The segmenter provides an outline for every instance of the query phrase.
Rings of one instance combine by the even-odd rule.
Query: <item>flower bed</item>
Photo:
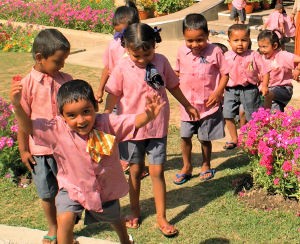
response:
[[[38,32],[38,28],[31,25],[27,25],[26,27],[22,27],[18,25],[14,25],[13,23],[8,21],[7,23],[1,24],[0,25],[0,50],[4,51],[23,52],[31,52],[32,46],[34,39]]]
[[[239,138],[239,146],[250,155],[250,161],[253,177],[254,185],[265,188],[271,193],[281,194],[286,197],[294,197],[300,200],[300,191],[299,187],[300,177],[300,110],[296,110],[292,107],[288,107],[285,112],[275,111],[270,113],[270,110],[260,109],[252,115],[254,118],[241,128]]]
[[[17,132],[18,128],[14,116],[12,109],[12,105],[8,103],[2,98],[0,96],[0,177],[5,177],[14,180],[19,176],[27,172],[27,170],[21,161],[18,149],[17,138]]]
[[[43,0],[32,1],[20,0],[0,0],[0,18],[8,20],[17,21],[42,25],[90,31],[106,33],[111,33],[113,29],[111,25],[114,10],[111,1],[105,0],[101,6],[97,1],[90,0],[92,1],[85,0],[77,1],[73,0],[69,1],[65,0],[57,0],[53,1]],[[108,8],[103,7],[107,3]]]

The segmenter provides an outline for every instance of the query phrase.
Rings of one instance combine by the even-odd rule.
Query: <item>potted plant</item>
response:
[[[232,0],[224,0],[224,4],[227,4],[228,8],[228,10],[232,11],[231,10],[232,6]]]
[[[136,3],[137,8],[139,12],[139,15],[141,20],[146,19],[153,16],[155,5],[153,0],[137,0]]]
[[[271,8],[272,0],[263,0],[262,3],[263,9],[270,9]]]

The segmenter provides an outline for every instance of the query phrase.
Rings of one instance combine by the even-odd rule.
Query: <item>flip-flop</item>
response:
[[[57,242],[57,237],[56,235],[52,236],[46,235],[43,237],[42,243],[45,244],[56,244]]]
[[[214,177],[216,170],[214,169],[211,169],[207,170],[205,172],[201,172],[200,175],[200,180],[202,181],[206,181],[212,179]],[[210,172],[210,176],[206,177],[205,176],[204,178],[205,174],[209,174]]]
[[[177,235],[178,235],[179,231],[176,229],[174,225],[166,224],[168,225],[160,226],[158,224],[158,228],[165,237],[173,237]]]
[[[223,149],[228,150],[229,150],[233,149],[237,147],[237,143],[231,142],[226,142],[223,148]]]
[[[179,185],[183,184],[190,180],[192,178],[192,174],[186,174],[182,173],[184,174],[176,174],[176,178],[173,182],[174,184]],[[179,181],[175,181],[179,179],[180,179],[182,180]]]
[[[131,229],[135,229],[139,228],[140,224],[140,218],[138,217],[129,216],[125,216],[125,223],[126,227]]]

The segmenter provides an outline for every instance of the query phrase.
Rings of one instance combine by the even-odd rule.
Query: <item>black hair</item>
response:
[[[257,38],[258,41],[265,39],[268,39],[270,42],[272,46],[277,43],[278,47],[275,49],[279,49],[284,44],[282,40],[281,40],[276,32],[278,31],[280,35],[281,33],[277,30],[264,30],[260,32]]]
[[[230,38],[231,35],[233,31],[236,31],[241,30],[246,32],[249,37],[250,37],[250,29],[247,25],[243,24],[235,24],[231,25],[228,29],[228,37]]]
[[[213,43],[211,43],[216,45],[223,51],[221,52],[226,53],[228,51],[228,47],[225,45],[221,43],[217,42]]]
[[[118,7],[115,11],[114,14],[112,21],[112,25],[115,26],[119,25],[120,24],[125,24],[129,25],[135,23],[139,23],[140,21],[137,7],[135,5],[132,1],[126,1],[126,4],[127,5]]]
[[[201,14],[193,13],[191,14],[189,14],[184,18],[182,27],[183,33],[184,34],[187,29],[192,30],[201,30],[205,32],[207,34],[209,34],[209,32],[206,18]]]
[[[61,32],[56,29],[55,29],[49,28],[51,29],[45,29],[39,32],[37,36],[35,37],[32,48],[32,53],[34,60],[36,54],[39,53],[41,54],[43,58],[47,59],[50,56],[54,55],[56,51],[61,50],[67,52],[71,51],[70,50],[70,44],[68,40]]]
[[[63,108],[65,104],[70,103],[77,102],[80,100],[85,100],[91,102],[95,109],[96,111],[98,108],[98,104],[94,96],[94,94],[93,90],[91,86],[88,82],[79,79],[75,79],[67,82],[62,85],[59,89],[57,95],[57,102],[60,114],[63,114]]]
[[[155,27],[153,28],[148,25],[144,23],[135,23],[133,24],[128,26],[125,31],[124,34],[123,46],[130,49],[135,50],[142,49],[145,51],[150,49],[151,48],[155,48],[155,43],[158,43],[162,41],[159,32],[162,30]]]

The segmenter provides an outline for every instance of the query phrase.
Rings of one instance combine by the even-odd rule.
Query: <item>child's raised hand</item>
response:
[[[161,103],[161,97],[158,95],[156,94],[150,97],[151,96],[148,96],[146,98],[146,102],[145,111],[149,119],[151,120],[155,119],[160,112],[162,108],[166,103],[166,101],[165,101]]]
[[[12,80],[10,94],[10,99],[13,105],[15,106],[20,104],[21,97],[22,91],[21,78],[18,74],[17,76],[14,76]]]

